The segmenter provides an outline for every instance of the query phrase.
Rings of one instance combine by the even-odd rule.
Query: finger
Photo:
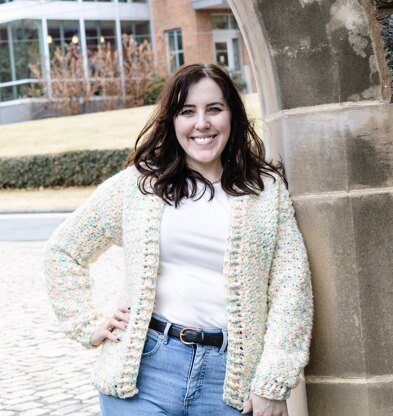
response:
[[[113,316],[113,317],[119,321],[122,321],[127,323],[129,320],[129,314],[121,312],[122,311],[116,311]]]
[[[121,306],[118,308],[121,312],[128,313],[129,313],[130,309],[130,307],[124,306],[125,305]]]
[[[113,318],[110,318],[104,323],[103,328],[105,330],[112,331],[114,330],[114,326],[112,325],[111,320]]]
[[[251,412],[252,410],[253,409],[251,400],[248,400],[246,405],[242,412],[241,413],[241,414],[245,414]]]
[[[106,327],[107,331],[108,329],[111,333],[115,328],[126,331],[125,330],[127,329],[127,323],[125,322],[120,321],[114,318],[110,319]]]
[[[100,331],[95,332],[91,340],[91,344],[94,346],[98,346],[106,339],[116,340],[115,339],[119,337],[117,337],[110,332],[111,331],[104,329],[98,330]],[[115,341],[118,342],[120,341]]]
[[[116,335],[115,335],[111,332],[107,330],[105,332],[105,338],[116,343],[118,343],[122,340]]]

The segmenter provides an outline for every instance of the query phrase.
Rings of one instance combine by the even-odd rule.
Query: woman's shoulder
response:
[[[277,193],[282,192],[283,189],[286,189],[286,185],[285,181],[282,176],[278,173],[273,171],[268,173],[263,174],[262,178],[264,186],[264,191],[260,194],[267,193]]]
[[[136,180],[139,174],[139,173],[134,165],[130,165],[132,166],[128,166],[112,176],[105,180],[100,186],[101,187],[114,187],[112,186],[121,187],[124,185],[129,184],[131,180],[132,181]]]
[[[264,189],[258,193],[258,195],[252,198],[256,204],[257,207],[269,207],[270,210],[274,211],[278,210],[283,200],[290,199],[288,191],[286,182],[280,174],[273,172],[269,172],[269,175],[264,175],[262,178],[264,186]]]

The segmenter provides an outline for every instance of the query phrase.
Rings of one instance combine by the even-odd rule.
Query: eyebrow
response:
[[[210,103],[205,106],[219,105],[224,106],[225,106],[225,104],[221,102],[212,102],[214,103]],[[184,103],[183,108],[186,107],[196,107],[196,105],[190,104],[185,104]]]

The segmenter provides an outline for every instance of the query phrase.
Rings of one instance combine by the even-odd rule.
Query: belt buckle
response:
[[[193,345],[197,343],[193,341],[187,341],[183,339],[184,333],[186,331],[193,331],[198,333],[198,331],[196,329],[192,328],[182,328],[182,330],[180,332],[179,337],[182,343],[186,344],[187,345]]]

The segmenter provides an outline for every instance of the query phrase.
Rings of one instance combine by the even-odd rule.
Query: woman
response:
[[[180,68],[168,82],[155,114],[142,131],[126,169],[103,183],[83,206],[78,209],[55,233],[46,246],[45,274],[52,303],[67,335],[89,348],[102,346],[93,381],[100,393],[102,415],[228,415],[249,414],[269,416],[287,416],[286,399],[299,380],[299,373],[307,363],[312,321],[312,297],[307,256],[284,180],[278,168],[265,160],[263,145],[249,122],[239,93],[227,73],[218,66],[194,64]],[[123,245],[127,276],[127,287],[120,305],[111,318],[103,317],[92,302],[87,266],[113,243]]]

